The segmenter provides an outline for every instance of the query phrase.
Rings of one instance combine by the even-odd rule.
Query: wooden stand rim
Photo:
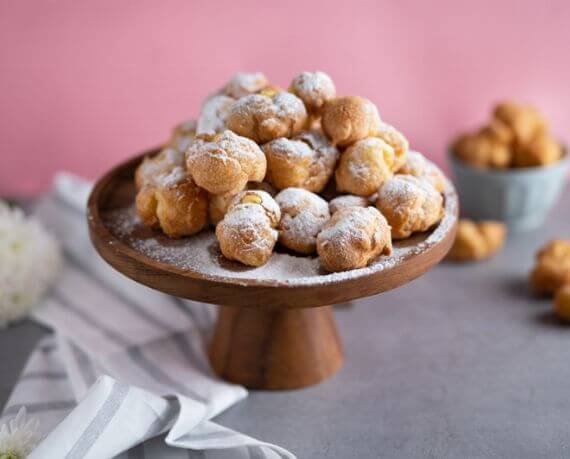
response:
[[[126,183],[132,183],[135,168],[146,155],[156,153],[156,148],[114,167],[96,183],[88,201],[88,222],[91,240],[99,254],[113,267],[134,280],[161,291],[177,296],[203,302],[242,307],[262,307],[301,308],[340,303],[390,290],[410,281],[424,273],[443,258],[451,246],[455,235],[458,207],[457,195],[450,184],[445,193],[446,214],[441,224],[432,231],[445,231],[432,243],[424,243],[421,250],[411,252],[393,265],[367,268],[337,281],[326,282],[316,279],[314,283],[289,283],[274,279],[259,280],[216,276],[180,268],[154,260],[132,248],[109,230],[104,223],[103,214],[109,203],[115,198],[114,193]]]

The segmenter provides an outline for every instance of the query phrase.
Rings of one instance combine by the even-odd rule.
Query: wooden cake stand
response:
[[[152,150],[115,167],[96,183],[88,202],[88,221],[91,239],[99,254],[114,268],[138,282],[171,295],[193,300],[221,305],[218,319],[210,349],[210,357],[213,368],[223,379],[257,389],[292,389],[314,384],[334,374],[342,366],[343,354],[331,305],[383,292],[400,286],[423,274],[443,258],[452,244],[456,228],[458,206],[456,193],[450,184],[444,194],[446,214],[441,223],[431,231],[394,243],[394,255],[380,257],[367,268],[331,275],[320,270],[317,257],[302,257],[282,252],[274,253],[267,265],[257,268],[249,268],[222,258],[212,229],[207,229],[192,237],[175,240],[142,226],[135,216],[134,206],[135,190],[133,181],[134,171],[145,155],[159,152]]]

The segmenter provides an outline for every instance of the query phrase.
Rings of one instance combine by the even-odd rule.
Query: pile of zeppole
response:
[[[143,223],[173,238],[187,237],[213,225],[223,257],[250,266],[261,266],[269,260],[277,244],[301,256],[318,256],[323,269],[330,272],[342,271],[365,267],[378,256],[392,254],[392,240],[408,238],[415,233],[429,230],[442,219],[444,212],[443,192],[447,181],[439,169],[418,152],[410,151],[408,141],[402,133],[382,120],[375,104],[362,96],[337,96],[334,82],[325,72],[304,72],[294,78],[286,90],[273,85],[263,73],[238,73],[220,89],[205,100],[198,119],[185,122],[176,127],[167,143],[157,155],[145,158],[135,174],[137,214]]]

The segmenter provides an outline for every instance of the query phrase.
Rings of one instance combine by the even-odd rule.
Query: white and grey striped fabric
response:
[[[105,458],[109,457],[140,458],[295,458],[293,454],[277,446],[265,443],[212,422],[212,418],[248,395],[245,388],[219,380],[211,371],[204,347],[211,331],[215,312],[212,306],[180,300],[146,288],[117,273],[100,259],[89,243],[83,210],[88,188],[84,181],[68,175],[57,177],[54,195],[41,200],[35,212],[60,239],[69,262],[52,293],[34,313],[34,318],[54,330],[54,334],[41,341],[31,356],[3,412],[1,422],[16,414],[20,407],[26,406],[28,412],[39,417],[45,438],[30,458]]]

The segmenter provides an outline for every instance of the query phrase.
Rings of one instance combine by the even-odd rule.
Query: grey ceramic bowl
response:
[[[554,164],[544,167],[518,169],[498,170],[475,168],[456,158],[454,154],[450,152],[450,159],[457,189],[459,193],[462,216],[477,219],[491,219],[505,222],[508,226],[510,231],[525,231],[535,229],[542,225],[548,213],[558,199],[566,181],[569,159],[566,151],[561,160]]]

